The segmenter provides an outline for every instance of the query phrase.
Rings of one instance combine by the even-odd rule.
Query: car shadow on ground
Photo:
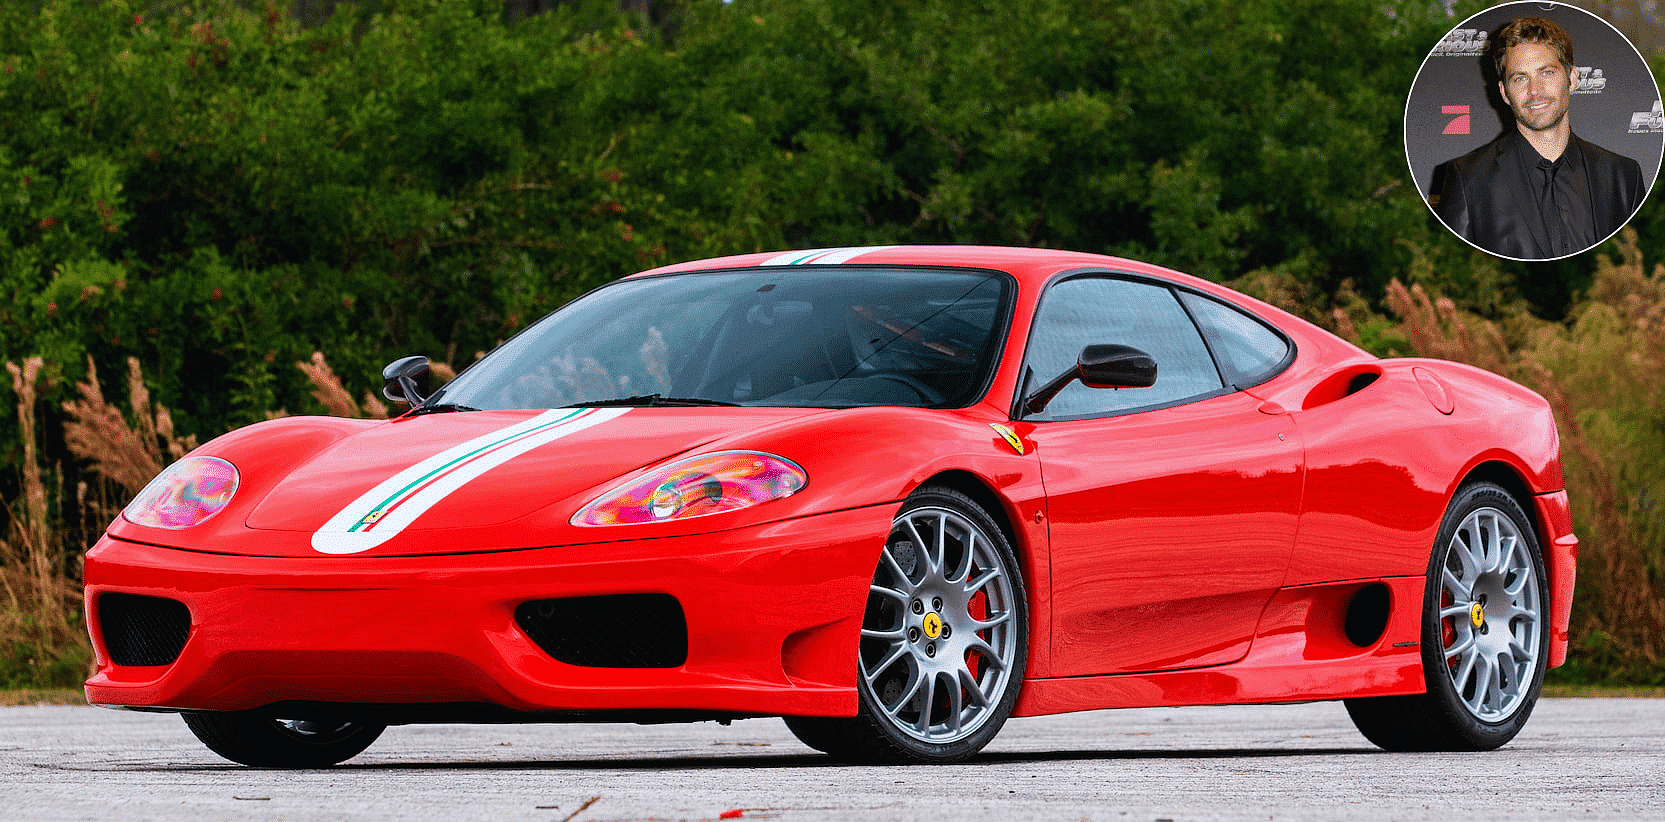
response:
[[[454,771],[715,771],[745,769],[800,769],[891,768],[907,766],[847,764],[813,753],[642,756],[622,758],[423,761],[419,762],[379,761],[349,762],[325,770],[337,772]],[[1184,750],[1162,749],[1112,750],[1069,750],[1022,752],[986,752],[957,767],[997,766],[1002,764],[1101,761],[1273,759],[1359,755],[1376,755],[1386,753],[1373,747],[1350,748],[1220,749]],[[80,765],[75,770],[182,772],[245,771],[253,769],[229,763],[149,763],[127,762],[98,766]]]

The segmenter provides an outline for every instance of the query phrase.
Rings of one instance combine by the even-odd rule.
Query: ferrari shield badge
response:
[[[1026,453],[1026,447],[1022,439],[1009,427],[1003,424],[991,423],[990,427],[995,431],[1013,448],[1015,452],[1021,455]]]

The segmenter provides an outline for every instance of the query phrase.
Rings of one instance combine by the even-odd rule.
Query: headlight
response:
[[[238,470],[229,462],[215,457],[195,456],[185,458],[171,465],[151,481],[123,511],[123,517],[136,524],[169,529],[182,529],[197,525],[212,517],[229,503],[239,484]]]
[[[807,485],[807,476],[803,469],[789,460],[762,452],[730,451],[702,455],[675,462],[616,487],[582,508],[570,521],[577,526],[598,526],[657,522],[686,519],[742,509],[794,494]]]

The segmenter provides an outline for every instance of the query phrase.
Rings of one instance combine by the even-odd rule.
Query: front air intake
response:
[[[545,652],[558,661],[575,666],[607,668],[675,668],[686,662],[688,646],[686,619],[679,602],[668,594],[623,594],[535,600],[522,603],[515,611],[516,623]]]
[[[124,666],[156,666],[172,664],[179,656],[189,635],[191,620],[189,611],[183,603],[171,599],[133,594],[111,592],[100,594],[97,599],[98,619],[105,647],[112,662]]]

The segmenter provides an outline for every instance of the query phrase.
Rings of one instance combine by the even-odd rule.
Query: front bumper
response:
[[[887,506],[874,506],[704,535],[501,552],[405,557],[257,558],[162,547],[105,537],[86,555],[86,603],[98,670],[85,684],[92,704],[171,710],[248,710],[295,702],[376,705],[483,705],[525,714],[680,711],[743,715],[847,716],[856,713],[856,654],[867,589],[894,512]],[[609,668],[564,664],[547,653],[516,623],[516,609],[524,602],[557,598],[642,593],[669,594],[680,604],[687,623],[687,659],[675,668]],[[176,659],[165,665],[121,665],[113,662],[100,619],[99,598],[111,592],[178,600],[189,610],[189,632]]]

